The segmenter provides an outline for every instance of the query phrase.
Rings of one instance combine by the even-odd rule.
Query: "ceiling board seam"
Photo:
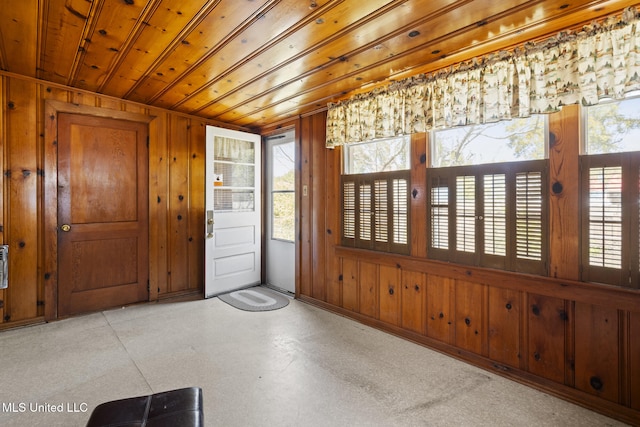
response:
[[[8,70],[8,64],[6,61],[7,56],[4,44],[4,39],[2,31],[2,28],[0,28],[0,70]]]
[[[133,29],[129,34],[127,38],[121,46],[111,64],[107,69],[111,71],[104,79],[97,89],[97,93],[102,93],[105,87],[112,79],[119,69],[125,57],[131,50],[134,44],[140,36],[147,25],[148,20],[160,6],[162,0],[154,0],[147,3]]]
[[[44,49],[48,26],[46,23],[46,18],[49,13],[49,1],[43,0],[39,0],[38,15],[38,30],[37,41],[36,56],[39,52],[39,58],[36,58],[36,69],[34,75],[40,77],[41,70],[44,70],[45,53]]]
[[[186,37],[193,32],[196,27],[220,4],[222,0],[215,0],[214,2],[208,3],[205,7],[201,8],[198,12],[180,32],[158,57],[147,69],[145,72],[129,90],[123,96],[124,99],[129,98],[153,72],[156,69],[166,60],[171,53],[173,53]]]
[[[239,35],[261,18],[265,14],[276,6],[282,0],[272,0],[271,2],[263,6],[262,8],[255,12],[221,40],[209,51],[174,79],[174,82],[180,81],[187,76],[194,72],[197,67],[198,67],[208,60],[226,46]],[[164,87],[149,99],[149,102],[154,102],[174,88],[175,83],[173,83]],[[219,75],[224,76],[224,72]],[[341,2],[345,0],[340,0]]]
[[[80,38],[76,54],[66,83],[70,86],[75,86],[80,67],[83,58],[86,54],[86,49],[84,46],[91,37],[95,30],[97,23],[97,18],[104,5],[104,0],[96,0],[91,3],[91,5],[88,16],[86,19],[81,38]]]

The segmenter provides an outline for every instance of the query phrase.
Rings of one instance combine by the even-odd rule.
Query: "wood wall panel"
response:
[[[169,255],[166,234],[162,231],[168,229],[169,211],[169,188],[168,184],[169,168],[169,163],[167,151],[169,146],[169,141],[167,125],[170,116],[163,112],[159,112],[157,119],[151,122],[149,133],[151,139],[155,138],[156,143],[149,146],[150,178],[149,204],[150,212],[149,218],[150,236],[150,243],[149,247],[150,265],[149,273],[150,277],[150,299],[155,300],[160,295],[166,294],[168,290]]]
[[[558,114],[549,115],[549,210],[550,214],[549,241],[550,276],[555,278],[578,280],[580,260],[579,247],[579,199],[578,195],[579,175],[579,105],[565,106]]]
[[[629,344],[628,351],[628,359],[629,369],[628,382],[630,389],[629,397],[630,395],[630,406],[635,409],[640,411],[640,312],[629,312],[629,325],[627,339]]]
[[[411,135],[411,166],[412,170],[410,188],[411,236],[411,255],[418,257],[425,257],[427,252],[427,221],[426,223],[427,211],[426,177],[427,173],[427,138],[425,133]]]
[[[530,372],[559,383],[563,383],[565,378],[565,324],[567,320],[564,300],[534,294],[530,294],[528,300],[528,364]]]
[[[309,119],[302,119],[299,128],[301,142],[300,147],[300,175],[299,218],[299,246],[298,250],[299,256],[299,265],[300,277],[298,277],[300,293],[306,295],[312,296],[313,283],[312,266],[312,247],[311,236],[313,224],[311,220],[312,218],[312,205],[309,190],[312,178],[311,158],[312,154],[312,146],[313,140],[311,123]]]
[[[339,192],[340,184],[339,176],[341,169],[340,165],[341,155],[341,149],[335,150],[326,150],[326,180],[327,184],[326,193],[326,221],[327,233],[325,257],[326,267],[325,281],[326,285],[326,302],[337,306],[341,306],[341,292],[339,275],[335,273],[339,272],[339,258],[335,256],[335,249],[340,241],[340,234],[341,230],[340,223],[341,216],[340,211],[335,207],[339,206],[340,200]]]
[[[327,202],[326,195],[328,191],[325,168],[327,151],[324,147],[325,135],[325,118],[320,115],[315,115],[311,118],[311,174],[309,191],[311,195],[311,223],[315,225],[311,229],[312,273],[312,297],[322,300],[326,299],[325,265],[326,266],[325,253],[327,222],[326,224]]]
[[[4,177],[5,168],[5,153],[6,125],[5,120],[6,116],[5,109],[6,102],[5,99],[7,79],[4,76],[0,75],[0,165],[2,165],[2,169],[0,172],[0,189],[2,193],[0,197],[0,244],[5,244],[5,238],[4,227],[6,219],[5,214],[5,199],[7,194]],[[4,289],[0,289],[0,325],[5,317],[4,312],[5,303],[7,299],[6,291]]]
[[[170,145],[169,158],[169,214],[169,252],[168,291],[173,292],[188,290],[188,213],[189,177],[188,173],[189,155],[189,119],[178,116],[172,116],[170,120],[170,140],[175,142]]]
[[[5,176],[8,183],[5,188],[9,199],[6,206],[7,218],[5,222],[6,234],[5,240],[10,246],[9,268],[10,286],[9,284],[5,321],[19,321],[37,317],[38,311],[38,286],[42,284],[38,277],[38,234],[33,232],[38,228],[40,202],[38,198],[39,170],[37,162],[39,151],[39,134],[36,128],[37,118],[37,86],[26,80],[11,79],[8,84],[6,96],[6,116],[5,121],[7,137],[6,141]]]
[[[453,279],[429,274],[427,277],[427,303],[426,310],[427,334],[430,337],[449,344],[453,344],[455,340],[455,282]]]
[[[521,300],[521,293],[513,290],[490,287],[489,292],[489,302],[488,306],[489,326],[488,334],[489,346],[489,356],[491,359],[512,367],[518,368],[520,364],[521,352],[520,348],[521,340],[521,315],[522,311]]]
[[[384,322],[388,323],[395,326],[399,325],[400,305],[400,269],[394,266],[379,265],[379,319]]]
[[[620,369],[619,362],[619,327],[618,310],[580,303],[576,303],[575,310],[575,383],[576,388],[599,396],[610,401],[616,402],[620,399],[619,390],[620,385],[619,380]]]
[[[357,260],[347,259],[343,259],[342,262],[342,307],[348,310],[357,312],[359,308],[358,283],[358,264]]]
[[[205,141],[206,126],[203,122],[192,121],[190,128],[189,145],[189,204],[188,208],[189,216],[189,230],[187,238],[189,243],[188,262],[189,273],[188,280],[188,289],[197,291],[204,283],[204,240],[200,238],[205,222],[205,162],[206,158]]]
[[[379,288],[379,279],[378,264],[367,262],[360,262],[359,265],[358,284],[359,288],[359,311],[360,313],[373,318],[378,318],[379,306],[379,300],[378,296]]]
[[[486,354],[485,345],[487,332],[485,322],[485,307],[487,298],[485,296],[486,287],[476,283],[464,281],[457,281],[455,295],[455,326],[456,332],[455,339],[455,343],[457,347],[479,354]]]
[[[401,312],[401,326],[405,329],[422,334],[424,334],[426,326],[425,321],[424,298],[426,294],[424,283],[424,273],[412,271],[403,270],[401,274],[402,285]]]

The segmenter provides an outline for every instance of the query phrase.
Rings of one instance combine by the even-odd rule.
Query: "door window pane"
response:
[[[273,226],[272,231],[272,238],[287,241],[294,241],[295,219],[295,192],[274,192],[272,195],[272,205],[273,209],[272,214],[272,222]]]
[[[294,242],[295,226],[295,151],[294,141],[272,145],[271,152],[272,164],[271,215],[272,227],[271,238],[274,239]]]
[[[255,210],[255,146],[253,142],[231,138],[217,137],[214,140],[214,184],[213,188],[214,196],[214,210],[220,212],[239,212]]]

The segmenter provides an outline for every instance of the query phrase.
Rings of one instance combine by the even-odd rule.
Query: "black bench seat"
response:
[[[199,427],[204,425],[203,415],[202,390],[197,387],[192,387],[157,393],[151,395],[128,398],[103,403],[94,408],[86,427]]]

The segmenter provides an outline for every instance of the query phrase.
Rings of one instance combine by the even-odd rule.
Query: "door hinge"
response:
[[[146,144],[147,148],[149,148],[150,142],[150,138],[147,134],[146,140]]]
[[[44,306],[45,304],[45,302],[40,300],[37,301],[37,306]]]
[[[147,291],[149,294],[150,290],[150,282],[151,281],[147,280]]]

